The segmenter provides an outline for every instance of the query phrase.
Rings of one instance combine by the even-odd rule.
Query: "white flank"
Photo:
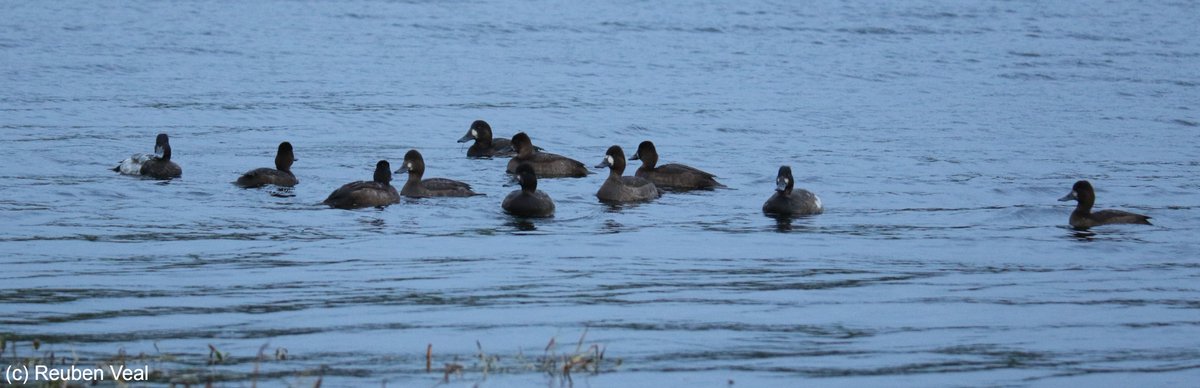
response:
[[[119,170],[121,174],[132,175],[141,175],[141,168],[144,163],[153,159],[154,155],[144,154],[134,154],[120,163]]]

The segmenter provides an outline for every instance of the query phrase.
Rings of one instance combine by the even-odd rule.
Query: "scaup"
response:
[[[512,145],[517,151],[517,155],[510,160],[506,169],[507,173],[513,173],[518,165],[524,163],[529,164],[534,170],[536,175],[540,178],[573,177],[585,177],[589,172],[583,163],[560,155],[539,151],[532,143],[530,138],[523,131],[513,136]]]
[[[458,140],[458,143],[463,143],[474,140],[474,143],[467,149],[467,156],[474,158],[484,158],[497,156],[504,157],[516,156],[517,152],[512,145],[510,140],[505,138],[493,138],[492,130],[489,124],[483,120],[476,120],[471,125],[467,133]]]
[[[161,133],[156,136],[155,154],[134,154],[122,161],[113,170],[122,174],[143,176],[162,180],[181,177],[182,170],[180,166],[171,160],[172,152],[167,133]]]
[[[400,196],[397,190],[390,184],[391,174],[390,164],[385,159],[377,162],[372,181],[359,181],[346,184],[334,191],[322,202],[331,207],[343,209],[351,209],[367,207],[382,207],[399,202]]]
[[[502,208],[510,214],[521,217],[547,217],[552,216],[555,210],[555,205],[552,199],[544,192],[537,189],[537,178],[534,170],[529,164],[519,164],[516,169],[514,179],[519,183],[521,188],[508,194],[502,203]]]
[[[675,163],[657,166],[658,156],[654,144],[650,141],[644,141],[638,145],[636,153],[628,159],[633,160],[642,160],[642,166],[636,170],[635,176],[649,180],[662,189],[684,191],[698,189],[710,189],[724,186],[715,180],[715,175],[709,173],[690,166]]]
[[[780,166],[776,181],[777,185],[776,191],[764,204],[762,210],[767,214],[788,216],[793,215],[815,215],[823,212],[821,200],[813,193],[803,189],[794,189],[794,180],[790,166]]]
[[[1079,203],[1069,217],[1069,223],[1073,228],[1084,229],[1095,226],[1111,224],[1137,224],[1152,225],[1148,220],[1152,217],[1119,210],[1104,210],[1096,212],[1092,212],[1095,200],[1095,194],[1092,185],[1087,180],[1080,180],[1074,184],[1071,192],[1058,200],[1065,201],[1075,200]]]
[[[661,193],[654,183],[646,179],[634,176],[622,176],[626,163],[623,151],[619,146],[613,145],[607,150],[605,158],[595,168],[610,168],[609,175],[600,188],[596,195],[602,202],[615,203],[637,202],[651,200],[659,197]]]
[[[291,167],[297,159],[295,158],[292,145],[286,141],[279,144],[275,161],[275,168],[258,168],[247,172],[238,178],[236,182],[237,185],[244,188],[256,188],[268,185],[272,185],[284,187],[292,187],[298,184],[298,180],[292,172]]]
[[[408,173],[408,179],[399,193],[404,196],[417,198],[426,197],[463,197],[481,195],[472,191],[470,185],[462,182],[443,178],[436,178],[422,179],[425,169],[422,155],[416,150],[410,150],[405,155],[403,164],[395,173]]]

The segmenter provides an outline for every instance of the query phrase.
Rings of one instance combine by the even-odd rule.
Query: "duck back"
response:
[[[618,203],[648,201],[657,198],[661,196],[661,191],[656,187],[654,183],[648,180],[634,176],[620,176],[610,175],[602,185],[596,195],[601,201],[606,202]]]
[[[555,210],[555,205],[552,199],[546,193],[539,190],[532,193],[527,193],[522,190],[515,190],[505,197],[502,203],[502,208],[507,212],[513,215],[523,217],[545,217],[552,216]]]
[[[724,186],[715,180],[715,175],[706,172],[693,167],[680,164],[667,164],[653,168],[641,167],[635,172],[635,176],[649,180],[661,189],[678,190],[710,189]]]
[[[528,164],[533,168],[536,175],[540,178],[571,177],[585,177],[589,172],[585,165],[580,162],[560,155],[543,152],[535,152],[527,158],[517,156],[510,160],[507,167],[507,173],[513,173],[518,165],[523,163]]]
[[[331,207],[342,209],[351,209],[367,207],[378,207],[390,205],[399,202],[400,196],[396,189],[391,185],[373,181],[358,181],[341,186],[322,202]]]
[[[236,182],[237,185],[244,188],[256,188],[268,185],[272,185],[284,187],[293,187],[299,183],[297,178],[291,173],[269,168],[258,168],[247,172],[238,178]]]

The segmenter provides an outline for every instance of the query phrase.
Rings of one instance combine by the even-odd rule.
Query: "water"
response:
[[[0,5],[0,144],[0,258],[0,331],[22,356],[53,352],[94,364],[119,353],[145,354],[164,380],[311,386],[320,376],[326,386],[434,386],[448,362],[467,367],[452,386],[570,385],[534,367],[553,337],[558,356],[595,344],[606,349],[599,374],[573,373],[581,386],[769,386],[773,385],[1090,386],[1193,385],[1200,381],[1199,196],[1200,141],[1197,4],[1186,2],[767,2],[374,2],[70,2],[6,2]],[[555,219],[522,224],[500,212],[506,160],[467,160],[458,138],[480,117],[502,137],[526,130],[538,146],[595,165],[609,145],[655,140],[663,162],[683,162],[715,173],[730,190],[670,195],[648,204],[613,210],[594,200],[604,174],[539,183],[559,204]],[[423,151],[429,176],[465,180],[487,197],[406,201],[385,210],[332,211],[317,203],[342,183],[369,178],[376,159],[398,162],[411,147]],[[1078,179],[1092,180],[1100,208],[1120,208],[1152,215],[1155,226],[1115,226],[1079,233],[1065,227],[1072,204],[1055,202]],[[780,164],[793,165],[799,185],[823,197],[826,214],[782,223],[759,214]],[[184,177],[166,184],[116,175],[107,169],[133,152],[150,152],[158,132],[168,132]],[[296,145],[298,185],[292,198],[230,185],[240,172],[272,164],[276,144],[286,139]],[[287,360],[267,359],[252,378],[258,349],[287,349]],[[504,366],[483,374],[480,349]],[[210,366],[210,344],[231,358]],[[432,343],[434,373],[424,372],[425,350]]]

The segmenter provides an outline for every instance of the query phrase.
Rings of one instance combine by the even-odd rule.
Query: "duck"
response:
[[[791,216],[821,214],[824,210],[820,198],[813,193],[803,189],[795,189],[791,167],[784,165],[778,171],[776,182],[776,191],[764,204],[762,209],[764,213],[772,215]]]
[[[171,160],[172,152],[168,135],[164,133],[159,133],[156,138],[155,147],[155,154],[134,154],[119,163],[113,170],[122,174],[148,177],[154,179],[165,180],[181,177],[182,171],[180,166]]]
[[[506,212],[514,216],[535,218],[540,217],[552,217],[555,210],[555,204],[548,194],[537,189],[537,178],[533,167],[528,164],[519,164],[516,169],[514,179],[520,185],[520,189],[513,191],[506,196],[501,205]]]
[[[512,144],[517,152],[517,156],[513,157],[508,163],[506,171],[511,174],[515,172],[516,167],[523,163],[529,164],[539,178],[578,177],[585,177],[590,173],[583,163],[560,155],[539,151],[532,143],[528,135],[521,131],[512,137]]]
[[[475,120],[471,125],[467,133],[456,142],[463,143],[474,140],[474,143],[467,149],[467,156],[471,158],[487,158],[496,156],[505,157],[515,156],[518,153],[512,145],[510,140],[505,138],[493,138],[492,130],[489,124],[483,120]]]
[[[635,171],[635,176],[643,178],[652,182],[659,188],[668,190],[683,191],[701,189],[711,189],[724,186],[715,180],[715,175],[690,166],[674,163],[657,166],[658,156],[655,146],[651,141],[643,141],[638,145],[637,152],[628,159],[633,160],[642,160],[642,165]]]
[[[473,191],[470,185],[462,182],[443,178],[436,178],[422,179],[425,169],[425,165],[421,153],[416,150],[409,150],[405,155],[403,164],[395,173],[408,173],[408,180],[399,192],[402,196],[414,198],[435,197],[464,197],[482,195]]]
[[[280,143],[278,147],[275,159],[275,168],[259,168],[251,170],[239,177],[235,183],[237,185],[244,188],[256,188],[268,185],[273,185],[283,187],[291,187],[296,186],[299,182],[291,170],[293,163],[298,160],[294,155],[292,143],[284,141]]]
[[[1094,189],[1088,180],[1079,180],[1073,186],[1071,191],[1058,201],[1077,201],[1077,205],[1069,218],[1069,224],[1076,229],[1085,229],[1096,226],[1114,224],[1133,224],[1152,225],[1149,221],[1152,217],[1120,210],[1104,210],[1092,212],[1095,200]]]
[[[612,203],[620,203],[639,202],[651,200],[661,196],[661,191],[649,180],[634,176],[622,176],[626,165],[625,157],[622,148],[614,144],[606,152],[606,156],[595,168],[609,168],[609,175],[600,188],[596,195],[601,202]]]
[[[343,185],[328,196],[322,203],[334,208],[345,209],[352,209],[368,207],[383,207],[400,202],[400,196],[396,188],[391,185],[391,171],[389,161],[381,160],[377,162],[372,181],[357,181]]]

